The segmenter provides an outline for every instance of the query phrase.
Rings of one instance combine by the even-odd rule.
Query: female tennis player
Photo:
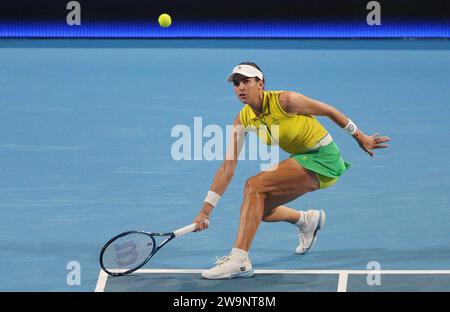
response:
[[[280,148],[291,154],[290,158],[282,161],[271,170],[263,171],[248,179],[245,185],[244,196],[240,212],[240,221],[236,240],[230,254],[219,259],[214,267],[201,273],[203,277],[209,279],[219,279],[239,277],[252,277],[253,269],[248,254],[252,241],[261,222],[289,222],[297,227],[299,242],[295,253],[302,254],[308,251],[316,241],[317,232],[324,227],[326,213],[322,210],[297,211],[283,205],[306,193],[329,187],[351,166],[342,158],[338,147],[329,133],[314,116],[327,116],[352,136],[363,150],[373,157],[373,149],[387,148],[390,138],[376,134],[370,136],[366,135],[348,118],[334,107],[291,91],[266,91],[264,87],[265,81],[261,70],[255,63],[245,62],[236,66],[228,77],[228,81],[233,83],[235,93],[244,106],[234,120],[234,129],[225,159],[215,174],[210,190],[198,215],[194,220],[198,232],[208,227],[206,220],[209,220],[212,211],[219,201],[233,177],[246,132],[256,131],[259,137],[269,144],[278,144]],[[277,137],[269,130],[274,126],[278,126]]]

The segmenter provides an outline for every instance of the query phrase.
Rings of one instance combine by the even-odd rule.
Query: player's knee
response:
[[[264,195],[264,192],[262,184],[258,178],[258,176],[253,176],[247,180],[245,185],[244,194],[245,196],[260,195]]]

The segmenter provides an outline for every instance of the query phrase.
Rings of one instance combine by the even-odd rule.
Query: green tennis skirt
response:
[[[321,189],[327,188],[337,182],[338,178],[352,165],[343,160],[338,147],[333,141],[332,143],[310,152],[299,154],[291,155],[300,165],[307,169],[316,173],[319,179]]]

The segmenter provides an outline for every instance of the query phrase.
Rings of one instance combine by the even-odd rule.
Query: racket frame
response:
[[[120,276],[127,275],[141,268],[153,257],[155,253],[170,241],[176,237],[174,232],[164,233],[151,233],[143,231],[127,231],[117,235],[109,240],[109,241],[105,243],[101,250],[99,260],[101,268],[108,274],[112,276]],[[145,260],[140,264],[135,267],[124,272],[111,272],[107,269],[105,267],[103,263],[103,257],[105,250],[117,239],[130,234],[143,234],[149,236],[152,240],[153,244],[153,248],[151,252]],[[162,237],[167,235],[167,239],[163,241],[158,247],[156,244],[155,236]]]

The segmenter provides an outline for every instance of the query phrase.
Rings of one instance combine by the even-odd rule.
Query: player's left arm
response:
[[[284,91],[279,96],[279,100],[280,104],[287,113],[294,114],[324,116],[328,117],[342,128],[348,128],[352,121],[334,107],[328,104],[315,100],[296,92],[288,91]],[[367,152],[370,156],[374,156],[373,149],[386,148],[389,146],[383,143],[390,141],[390,137],[382,136],[378,133],[369,136],[364,134],[361,129],[357,129],[352,135],[363,150]]]

